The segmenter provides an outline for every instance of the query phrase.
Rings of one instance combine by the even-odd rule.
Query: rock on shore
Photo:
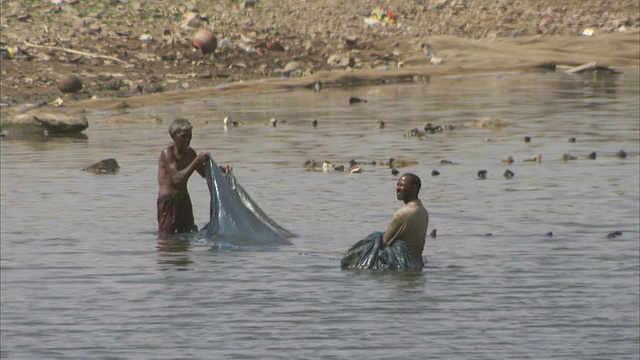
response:
[[[58,109],[46,108],[38,108],[16,114],[0,121],[0,129],[3,135],[13,137],[34,136],[44,136],[73,134],[77,134],[87,129],[89,125],[87,120],[84,115],[70,115]]]
[[[260,0],[247,2],[234,0],[182,2],[113,0],[108,2],[68,0],[1,2],[3,31],[0,36],[2,63],[0,104],[4,108],[26,103],[49,102],[61,95],[57,82],[68,74],[76,74],[83,84],[77,99],[127,97],[267,78],[302,77],[324,71],[352,69],[393,69],[420,66],[445,66],[448,60],[440,56],[441,50],[432,43],[432,38],[444,35],[459,38],[498,41],[502,39],[535,38],[539,41],[558,36],[597,38],[603,34],[638,31],[640,4],[635,0],[606,1],[598,0],[521,0],[509,1],[455,0],[395,1],[388,4],[387,11],[396,12],[397,24],[365,25],[365,16],[381,4],[367,1]],[[218,39],[216,52],[208,55],[193,49],[193,36],[201,29],[211,29]]]

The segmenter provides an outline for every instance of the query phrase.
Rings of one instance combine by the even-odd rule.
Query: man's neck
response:
[[[179,155],[181,156],[185,154],[189,148],[189,147],[182,148],[178,146],[174,143],[173,145],[174,153],[175,155]]]

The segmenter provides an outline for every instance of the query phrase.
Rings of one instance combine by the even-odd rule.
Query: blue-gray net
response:
[[[238,183],[231,170],[225,174],[210,157],[206,164],[206,177],[211,196],[210,207],[210,221],[202,230],[206,238],[230,243],[235,245],[264,246],[291,245],[288,238],[297,236],[279,225],[267,215]]]
[[[348,249],[345,255],[341,260],[341,267],[343,270],[348,269],[371,270],[409,270],[418,271],[423,268],[423,259],[415,259],[403,240],[396,240],[392,246],[382,247],[382,242],[383,232],[373,232],[365,238],[355,243],[352,247]]]

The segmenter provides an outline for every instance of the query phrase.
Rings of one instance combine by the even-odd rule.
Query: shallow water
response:
[[[448,359],[637,359],[639,355],[639,283],[640,259],[639,78],[637,69],[623,69],[623,74],[609,81],[558,74],[489,74],[485,76],[435,78],[429,82],[315,91],[277,92],[198,100],[186,104],[131,110],[133,117],[164,119],[158,125],[93,123],[83,138],[44,141],[1,141],[1,357],[8,359],[317,359],[443,358]],[[169,120],[182,115],[195,122],[193,148],[211,151],[218,163],[230,163],[239,182],[275,221],[299,235],[292,246],[267,251],[211,250],[204,242],[188,244],[157,239],[155,232],[156,167],[160,149],[170,141],[166,131]],[[424,181],[421,196],[431,214],[430,230],[437,229],[437,238],[428,238],[425,250],[429,265],[421,274],[340,272],[339,257],[351,245],[374,230],[382,230],[399,204],[394,195],[395,176],[385,166],[363,166],[364,173],[308,171],[301,165],[308,159],[346,164],[349,160],[368,161],[393,157],[415,158],[420,164],[400,170],[418,173]],[[198,226],[207,223],[209,196],[205,181],[194,176],[190,184]],[[79,169],[107,157],[115,157],[122,168],[118,176],[93,175]],[[403,138],[405,130],[422,127],[427,122],[457,125],[454,130],[419,138]],[[463,123],[486,116],[501,116],[510,123],[502,130],[465,128]],[[221,118],[231,116],[245,124],[225,130]],[[368,99],[367,104],[348,104],[350,95]],[[544,156],[541,164],[522,161],[538,154]],[[622,148],[630,155],[625,160],[612,156]],[[500,176],[507,167],[516,174],[512,180]],[[489,171],[487,180],[476,179],[480,168]],[[579,158],[568,163],[560,159],[567,152]],[[500,161],[511,154],[516,161],[508,167]],[[607,233],[620,230],[624,235],[608,240]],[[266,125],[272,116],[279,120],[276,129]],[[89,121],[111,114],[89,113]],[[595,161],[585,158],[592,151],[598,152]]]

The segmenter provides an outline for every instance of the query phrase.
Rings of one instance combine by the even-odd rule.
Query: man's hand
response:
[[[201,151],[196,158],[196,161],[199,162],[204,162],[210,157],[210,153],[209,152]]]
[[[227,174],[231,172],[232,168],[231,166],[227,164],[228,165],[223,165],[219,166],[220,170],[225,174]]]

